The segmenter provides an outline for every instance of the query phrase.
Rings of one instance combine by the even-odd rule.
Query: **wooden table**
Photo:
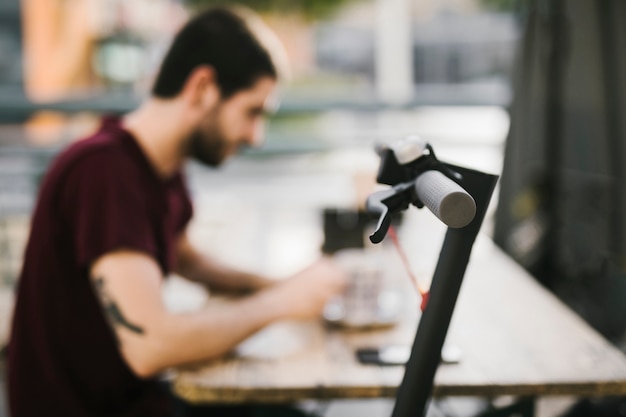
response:
[[[626,395],[626,358],[554,296],[543,288],[487,238],[479,236],[473,252],[446,342],[459,347],[463,355],[459,364],[441,364],[436,375],[434,396],[491,396],[509,395],[524,396],[557,395],[595,396]],[[383,367],[359,364],[354,357],[355,348],[400,343],[411,344],[417,325],[417,314],[407,314],[407,318],[395,327],[376,331],[348,331],[328,328],[319,322],[301,323],[280,323],[261,334],[247,350],[252,354],[235,356],[173,372],[172,383],[175,393],[188,401],[197,403],[288,402],[310,399],[393,397],[405,371],[402,366]],[[6,343],[13,295],[10,291],[1,291],[0,296],[0,347]],[[425,253],[429,259],[438,249],[437,245],[423,243],[421,247],[412,245],[416,253]]]
[[[471,396],[492,397],[504,395],[527,396],[556,395],[597,396],[626,394],[626,357],[604,339],[560,301],[540,285],[487,238],[479,236],[473,252],[446,342],[461,348],[462,358],[458,364],[442,364],[435,376],[434,396]],[[356,361],[354,353],[356,348],[398,343],[411,344],[416,330],[417,315],[409,316],[394,328],[375,331],[348,331],[328,328],[318,322],[296,325],[289,322],[258,336],[257,345],[259,357],[238,355],[189,368],[176,370],[173,374],[173,388],[175,393],[188,401],[196,403],[269,403],[316,399],[394,397],[405,367],[362,365]]]

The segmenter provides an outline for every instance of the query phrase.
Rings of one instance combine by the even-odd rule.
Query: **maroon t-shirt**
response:
[[[102,255],[120,248],[130,249],[147,253],[156,260],[165,276],[175,261],[175,241],[191,218],[192,210],[191,204],[181,173],[167,180],[160,179],[133,137],[120,126],[119,119],[108,118],[97,133],[72,145],[57,158],[48,173],[41,187],[20,278],[9,348],[8,374],[9,406],[13,417],[34,416],[156,416],[169,415],[167,396],[156,379],[141,379],[134,375],[121,357],[113,331],[108,325],[88,276],[90,265]]]

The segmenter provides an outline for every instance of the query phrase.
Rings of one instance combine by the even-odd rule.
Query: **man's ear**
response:
[[[202,108],[213,107],[219,101],[220,95],[220,91],[218,86],[216,72],[212,66],[202,65],[194,69],[188,77],[183,89],[183,95],[190,106]]]

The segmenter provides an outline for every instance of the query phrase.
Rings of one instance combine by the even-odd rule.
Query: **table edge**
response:
[[[367,398],[395,398],[397,391],[397,387],[388,386],[376,387],[363,386],[327,387],[323,386],[292,388],[275,388],[213,387],[207,389],[192,383],[187,383],[175,380],[172,384],[172,390],[174,394],[183,399],[192,403],[277,403],[294,402],[302,400],[319,400]],[[567,396],[590,397],[615,396],[626,395],[626,381],[590,381],[586,382],[555,382],[543,384],[477,385],[444,385],[433,387],[433,397],[474,396],[480,397],[513,396]]]

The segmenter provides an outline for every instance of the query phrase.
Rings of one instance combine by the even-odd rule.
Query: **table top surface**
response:
[[[445,344],[459,348],[462,356],[458,363],[440,365],[436,374],[433,396],[565,395],[593,396],[626,394],[626,356],[607,341],[559,300],[544,288],[486,237],[479,236],[473,251]],[[418,314],[407,314],[406,318],[391,328],[361,331],[332,328],[319,322],[301,323],[279,323],[254,336],[244,347],[229,357],[174,371],[171,375],[175,392],[190,402],[279,402],[309,399],[394,397],[404,374],[404,366],[360,365],[355,356],[355,349],[365,347],[378,347],[393,344],[411,345],[417,328]]]
[[[463,355],[457,364],[441,364],[436,374],[433,396],[563,395],[626,395],[626,356],[607,341],[506,255],[486,237],[479,235],[473,250],[446,341],[446,345],[458,347]],[[395,344],[411,345],[417,328],[417,303],[397,326],[375,330],[361,331],[332,328],[320,322],[295,323],[291,322],[278,323],[262,331],[244,343],[234,354],[222,359],[175,370],[170,373],[173,388],[178,395],[192,402],[285,402],[307,399],[394,397],[404,374],[404,366],[360,365],[355,356],[355,349],[363,347],[377,347]],[[413,267],[420,276],[430,276],[440,247],[430,239],[420,239],[419,235],[405,234],[406,248],[416,255]],[[13,300],[12,292],[2,290],[0,294],[0,346],[6,344]],[[428,235],[431,221],[402,226],[421,230],[420,235]]]

